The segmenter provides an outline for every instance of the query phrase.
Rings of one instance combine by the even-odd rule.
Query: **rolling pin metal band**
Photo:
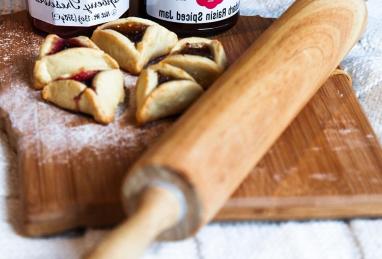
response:
[[[201,207],[193,189],[192,189],[187,180],[183,179],[178,172],[175,172],[169,168],[161,166],[147,166],[149,167],[137,168],[129,175],[129,181],[125,181],[122,190],[122,199],[126,213],[131,216],[140,205],[139,196],[147,189],[151,187],[159,187],[168,190],[177,198],[180,207],[180,211],[178,223],[170,229],[162,233],[158,238],[161,240],[179,240],[184,238],[193,229],[197,228],[198,220],[196,220],[201,213],[200,209]]]

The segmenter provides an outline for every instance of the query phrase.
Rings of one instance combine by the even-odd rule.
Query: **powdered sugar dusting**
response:
[[[324,172],[319,172],[312,174],[310,177],[311,179],[319,181],[325,181],[334,182],[338,180],[338,177],[335,175],[330,173]]]
[[[122,150],[122,152],[139,152],[169,126],[169,120],[161,123],[156,123],[143,127],[136,126],[134,117],[135,107],[129,104],[129,96],[134,96],[136,77],[125,74],[126,102],[119,107],[115,121],[107,126],[98,124],[90,117],[63,110],[43,101],[40,96],[40,92],[31,88],[31,76],[34,61],[37,55],[41,38],[32,33],[27,34],[22,22],[16,23],[12,28],[3,21],[0,26],[1,34],[1,40],[0,45],[6,49],[12,48],[12,51],[2,51],[0,66],[2,77],[0,92],[0,109],[5,111],[11,124],[12,133],[16,136],[18,150],[33,150],[39,146],[39,163],[67,163],[67,159],[71,159],[67,156],[68,149],[73,157],[88,149],[90,156],[84,156],[84,159],[93,159],[93,157],[110,156],[118,157],[118,154],[110,154],[110,150]]]
[[[116,120],[112,123],[106,126],[95,123],[92,118],[60,109],[44,102],[41,98],[39,92],[31,89],[27,85],[17,84],[12,84],[0,97],[0,101],[4,110],[8,112],[12,127],[14,132],[18,133],[19,139],[19,148],[24,149],[29,149],[38,143],[45,150],[44,154],[51,154],[55,156],[60,153],[64,154],[69,150],[75,155],[80,153],[83,149],[90,149],[94,152],[96,156],[107,155],[109,150],[116,146],[126,148],[136,148],[136,146],[142,146],[142,141],[148,143],[166,128],[167,123],[162,124],[157,124],[145,127],[136,127],[134,121],[134,109],[130,107],[125,103],[119,107]],[[50,162],[51,157],[44,155],[41,159],[41,164],[45,161]],[[63,159],[54,163],[67,163]],[[144,138],[139,140],[136,138]]]

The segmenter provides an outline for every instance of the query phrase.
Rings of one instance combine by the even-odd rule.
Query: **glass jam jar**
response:
[[[127,15],[129,7],[129,0],[27,0],[27,2],[29,13],[32,19],[32,24],[39,30],[49,33],[53,33],[63,37],[69,37],[81,34],[90,34],[94,28],[100,24],[114,20]]]
[[[220,33],[230,28],[235,25],[238,19],[240,10],[240,0],[143,0],[141,8],[141,13],[148,18],[153,20],[159,23],[182,36],[206,36]]]

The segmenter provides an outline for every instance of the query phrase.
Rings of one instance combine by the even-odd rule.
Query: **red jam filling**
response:
[[[157,57],[150,60],[145,67],[147,67],[151,65],[157,64],[163,60],[167,57],[167,55],[164,55]]]
[[[188,43],[176,54],[191,55],[200,56],[205,57],[209,59],[214,60],[214,55],[211,50],[209,46],[205,44],[194,44]]]
[[[89,90],[89,88],[92,89],[94,91],[96,91],[93,86],[93,81],[94,77],[101,71],[82,71],[78,73],[67,79],[78,81],[86,85]],[[84,93],[86,89],[85,90],[75,97],[73,99],[76,105],[76,108],[79,112],[80,108],[80,103],[82,96]]]
[[[179,79],[172,76],[166,75],[159,72],[157,72],[158,76],[158,85],[160,85],[167,82],[175,80],[179,80]]]
[[[110,29],[118,32],[122,34],[127,37],[130,41],[136,44],[137,43],[141,42],[148,27],[149,26],[141,24],[133,23],[129,23],[125,24],[121,24],[110,26],[112,27],[108,27],[105,29]]]
[[[74,38],[67,39],[57,38],[53,44],[51,50],[48,54],[49,55],[55,54],[63,50],[71,48],[81,47],[85,47],[78,39]]]
[[[94,78],[99,72],[100,71],[82,71],[74,75],[69,78],[67,78],[73,80],[78,81],[84,84],[88,87],[92,88],[92,82]]]

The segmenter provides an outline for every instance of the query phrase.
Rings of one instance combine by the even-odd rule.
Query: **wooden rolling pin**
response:
[[[209,222],[256,164],[330,75],[359,38],[366,25],[367,13],[363,0],[299,0],[257,40],[249,49],[171,129],[151,148],[146,152],[130,171],[123,186],[122,198],[130,218],[118,228],[91,254],[90,259],[111,258],[116,259],[140,257],[148,245],[157,238],[161,240],[175,240],[187,238],[195,233],[200,227]]]

